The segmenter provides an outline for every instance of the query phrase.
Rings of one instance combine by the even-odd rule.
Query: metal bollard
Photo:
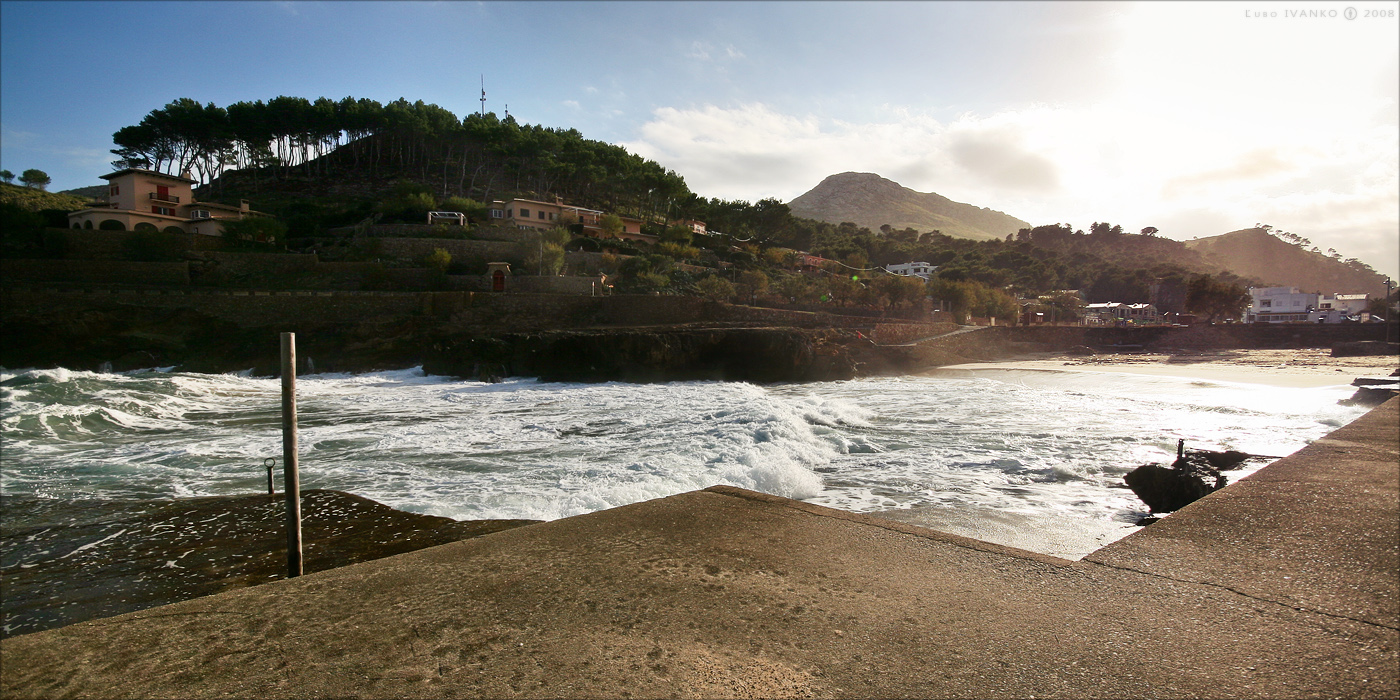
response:
[[[276,463],[276,459],[272,457],[269,457],[264,459],[264,465],[267,471],[267,485],[268,495],[275,495],[273,480],[273,473]]]

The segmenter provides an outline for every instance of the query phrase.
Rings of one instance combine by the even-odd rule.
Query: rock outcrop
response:
[[[1179,448],[1179,456],[1169,467],[1157,464],[1142,465],[1125,475],[1124,479],[1137,496],[1155,513],[1173,512],[1225,486],[1229,480],[1222,472],[1238,468],[1248,460],[1265,460],[1274,458],[1235,451],[1185,450]]]

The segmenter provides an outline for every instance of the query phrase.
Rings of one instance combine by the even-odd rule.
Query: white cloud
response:
[[[564,100],[561,104],[572,109],[576,110],[580,109],[581,106],[579,102],[574,100]]]
[[[949,123],[903,110],[891,110],[883,121],[861,124],[779,113],[760,103],[726,109],[711,105],[695,109],[659,108],[626,148],[678,171],[697,194],[752,201],[771,196],[787,201],[813,187],[827,175],[847,171],[876,172],[920,192],[934,191],[956,200],[1003,211],[1036,224],[1064,222],[1085,229],[1092,221],[1110,221],[1135,231],[1152,224],[1173,238],[1215,235],[1266,221],[1361,259],[1390,274],[1396,274],[1397,205],[1396,136],[1370,130],[1338,134],[1324,140],[1280,141],[1246,134],[1183,130],[1163,118],[1107,105],[1078,108],[1035,106],[982,116],[968,113]]]

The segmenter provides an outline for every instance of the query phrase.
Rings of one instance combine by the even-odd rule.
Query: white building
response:
[[[930,263],[926,262],[907,262],[909,263],[887,265],[885,270],[891,273],[904,276],[915,276],[927,281],[938,268]]]
[[[1245,315],[1245,323],[1305,322],[1309,320],[1308,316],[1318,308],[1319,294],[1301,292],[1297,287],[1274,287],[1258,288],[1252,287],[1248,290],[1251,296],[1251,304]]]
[[[1337,323],[1357,317],[1367,309],[1368,294],[1339,294],[1329,295],[1301,292],[1297,287],[1268,287],[1264,288],[1250,288],[1251,304],[1245,315],[1245,323],[1277,323],[1292,322]]]

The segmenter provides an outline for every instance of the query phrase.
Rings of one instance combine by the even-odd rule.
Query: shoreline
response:
[[[992,370],[1043,371],[1162,376],[1220,382],[1259,384],[1277,387],[1312,388],[1331,386],[1349,386],[1357,377],[1385,377],[1400,369],[1400,356],[1331,357],[1328,349],[1304,348],[1279,350],[1239,350],[1193,353],[1130,353],[1084,356],[1061,353],[1040,353],[1021,355],[1006,360],[964,363],[939,367],[920,373],[931,374],[951,370],[973,371]]]

